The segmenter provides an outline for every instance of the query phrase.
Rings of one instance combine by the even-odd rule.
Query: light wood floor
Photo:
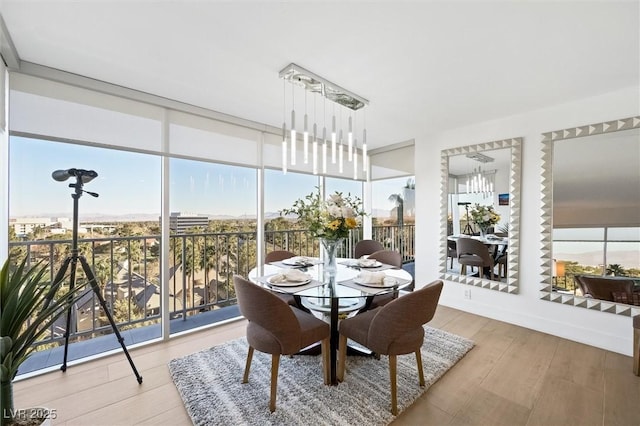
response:
[[[640,378],[632,374],[632,358],[442,306],[429,325],[475,340],[476,346],[393,423],[399,425],[614,425],[640,425]],[[138,384],[123,353],[68,368],[66,374],[59,371],[17,382],[14,389],[16,407],[43,406],[56,409],[58,417],[53,425],[115,425],[156,424],[185,425],[192,424],[183,407],[181,399],[169,376],[167,364],[170,360],[244,335],[246,322],[240,321],[178,338],[170,342],[131,350],[131,355],[144,380],[142,386]]]

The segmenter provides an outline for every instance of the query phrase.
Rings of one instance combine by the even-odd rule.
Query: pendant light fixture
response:
[[[305,108],[303,124],[303,164],[309,164],[309,138],[311,138],[311,161],[313,173],[318,174],[319,162],[322,162],[322,174],[326,174],[329,151],[329,139],[327,139],[326,104],[327,99],[334,102],[330,133],[331,147],[331,164],[338,164],[338,173],[344,173],[344,152],[346,144],[348,162],[353,162],[354,179],[358,179],[359,164],[358,157],[358,142],[354,134],[356,130],[354,112],[368,105],[369,101],[332,83],[317,75],[295,64],[291,63],[280,71],[279,76],[292,84],[292,99],[290,128],[287,133],[286,112],[286,106],[283,102],[283,114],[286,120],[283,124],[282,147],[282,169],[285,174],[290,166],[295,166],[297,158],[297,142],[295,100],[295,86],[301,86],[305,91]],[[307,110],[307,91],[324,96],[324,121],[321,140],[318,136],[318,127],[314,97],[314,122],[312,126],[312,134],[310,134]],[[343,137],[342,118],[340,120],[340,127],[337,127],[335,105],[350,108],[345,142]],[[362,169],[366,175],[368,160],[366,134],[367,129],[363,128],[362,151]]]

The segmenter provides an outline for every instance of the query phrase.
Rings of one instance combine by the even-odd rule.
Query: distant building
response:
[[[208,226],[209,221],[208,216],[204,216],[195,214],[184,213],[178,212],[172,212],[170,216],[170,229],[176,233],[184,233],[188,229],[196,227],[205,228]]]
[[[30,233],[36,228],[40,228],[44,229],[52,226],[54,222],[49,218],[27,217],[25,218],[16,218],[11,220],[11,224],[14,228],[15,234],[20,237],[24,237]]]

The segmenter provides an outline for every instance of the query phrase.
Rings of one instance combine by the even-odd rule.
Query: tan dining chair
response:
[[[329,350],[330,328],[328,324],[312,315],[290,306],[271,292],[235,274],[233,279],[239,307],[241,313],[248,321],[246,336],[249,346],[242,383],[247,383],[249,375],[254,349],[272,355],[270,400],[269,407],[271,412],[275,411],[276,405],[277,384],[280,355],[292,355],[317,342],[321,342],[321,349],[323,369],[323,379],[325,384],[329,384]]]
[[[630,295],[632,294],[634,286],[634,282],[631,278],[627,279],[620,277],[594,276],[581,275],[576,275],[575,279],[579,284],[584,296],[607,301],[614,301],[614,293],[624,293]]]
[[[373,259],[385,264],[391,265],[398,269],[402,268],[402,259],[399,252],[390,250],[379,250],[369,255],[367,259]],[[399,292],[395,291],[387,294],[373,296],[370,305],[359,312],[364,312],[385,305],[398,297]],[[409,286],[409,287],[413,286],[413,283]]]
[[[365,255],[369,255],[373,253],[384,249],[383,245],[379,242],[371,239],[362,240],[357,242],[354,248],[354,257],[357,259]]]
[[[447,240],[447,258],[451,258],[450,265],[450,269],[453,269],[454,259],[458,258],[457,253],[457,245],[455,241],[451,240]]]
[[[478,267],[480,271],[479,274],[482,278],[485,271],[489,273],[491,280],[494,280],[494,261],[486,245],[480,241],[472,238],[461,237],[456,241],[457,247],[458,262],[461,266],[461,274],[466,276],[466,267],[469,266]]]
[[[275,250],[266,254],[265,259],[265,263],[277,262],[291,258],[295,256],[295,254],[289,251],[283,250]]]
[[[415,353],[420,387],[425,385],[421,353],[421,348],[424,341],[424,332],[423,325],[430,321],[434,316],[443,286],[443,281],[437,280],[420,289],[395,300],[382,307],[342,320],[339,325],[338,381],[344,381],[346,365],[346,355],[347,339],[351,339],[380,355],[387,355],[389,359],[389,367],[391,394],[391,411],[393,415],[397,415],[397,356],[406,354]]]
[[[266,254],[265,259],[265,263],[269,263],[282,261],[291,258],[295,256],[295,254],[289,251],[283,250],[276,250],[270,252]],[[274,292],[278,297],[282,299],[290,305],[294,306],[307,312],[310,312],[300,304],[293,295],[284,293]]]

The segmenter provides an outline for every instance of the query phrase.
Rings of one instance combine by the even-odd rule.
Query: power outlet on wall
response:
[[[464,298],[467,299],[471,299],[471,294],[470,289],[465,289],[464,292]]]

